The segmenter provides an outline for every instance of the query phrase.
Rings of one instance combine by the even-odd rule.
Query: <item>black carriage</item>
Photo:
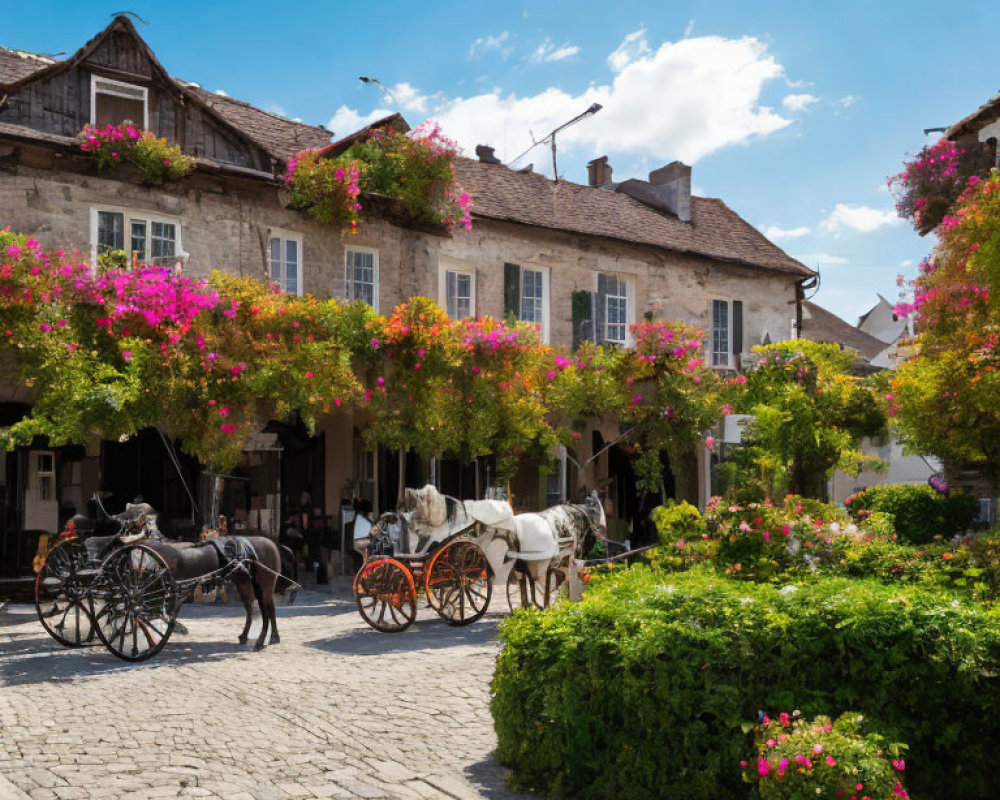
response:
[[[120,659],[133,662],[148,660],[162,650],[176,627],[180,607],[193,597],[197,587],[208,592],[246,568],[253,554],[242,549],[243,537],[225,537],[198,544],[168,542],[157,531],[150,506],[136,506],[113,518],[103,513],[98,521],[75,517],[44,556],[35,582],[35,606],[41,624],[53,639],[67,647],[80,647],[100,643]],[[171,555],[184,547],[214,547],[218,552],[219,569],[194,576],[178,575]]]

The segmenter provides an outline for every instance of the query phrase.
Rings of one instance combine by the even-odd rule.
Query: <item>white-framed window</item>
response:
[[[166,266],[172,266],[187,256],[181,245],[181,225],[178,219],[145,212],[111,207],[91,207],[91,257],[95,264],[99,254],[111,251],[124,251],[131,256],[133,263],[148,263]]]
[[[379,254],[377,249],[357,247],[347,247],[345,253],[345,265],[346,295],[348,300],[365,302],[378,312],[378,303]]]
[[[126,120],[143,129],[149,129],[148,100],[148,88],[95,75],[91,75],[91,100],[90,121],[91,125],[102,126],[109,124],[120,125]]]
[[[54,501],[56,497],[55,474],[55,455],[53,451],[31,451],[30,453],[33,481],[33,498],[38,501]]]
[[[511,315],[520,321],[539,325],[543,341],[546,345],[549,341],[550,313],[550,275],[549,268],[534,264],[522,265],[511,263],[504,263],[504,313]]]
[[[446,310],[450,319],[461,319],[473,315],[474,303],[474,274],[447,270],[445,282],[446,292]]]
[[[740,365],[740,356],[743,351],[743,302],[738,300],[714,299],[711,306],[711,336],[708,349],[709,362],[713,367],[727,369],[738,369]]]
[[[288,293],[301,295],[303,291],[303,239],[302,234],[271,229],[269,235],[269,272],[271,279],[279,288]]]
[[[439,304],[446,312],[451,319],[461,319],[476,315],[476,271],[473,265],[449,257],[441,256],[439,267]]]
[[[544,271],[522,267],[521,274],[521,300],[519,318],[522,321],[543,326],[545,318],[546,283]]]
[[[629,327],[635,323],[635,295],[634,280],[624,275],[599,273],[597,277],[596,313],[600,340],[626,346],[631,340]]]

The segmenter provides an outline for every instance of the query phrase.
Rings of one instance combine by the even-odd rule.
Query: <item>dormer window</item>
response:
[[[91,108],[90,121],[92,125],[102,127],[110,124],[121,125],[125,120],[145,130],[149,128],[148,111],[148,88],[93,75],[91,75]]]

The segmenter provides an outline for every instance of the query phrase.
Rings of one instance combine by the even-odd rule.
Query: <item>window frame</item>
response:
[[[269,278],[272,282],[277,283],[274,276],[274,266],[272,258],[272,241],[277,238],[282,244],[282,252],[286,257],[282,259],[283,268],[287,260],[287,251],[286,246],[288,241],[295,241],[298,249],[298,254],[295,295],[300,296],[304,295],[304,235],[300,232],[273,227],[268,229],[267,248],[266,252]],[[288,292],[283,272],[282,282],[278,284],[283,291]]]
[[[594,335],[601,343],[606,342],[624,347],[634,347],[634,334],[630,329],[636,322],[636,288],[637,284],[635,276],[616,272],[600,270],[594,274],[594,298],[597,303],[601,303],[600,284],[600,276],[616,278],[620,288],[623,284],[626,292],[624,296],[625,306],[624,338],[621,340],[608,338],[606,334],[608,324],[608,312],[607,299],[612,297],[621,298],[622,294],[614,295],[605,295],[605,300],[603,329],[598,337],[596,330]],[[597,310],[593,308],[591,313],[595,327],[597,319]]]
[[[709,335],[707,339],[707,355],[706,360],[713,369],[725,370],[734,369],[733,360],[733,299],[716,297],[711,300],[709,308]],[[715,357],[718,352],[715,348],[715,314],[716,302],[725,304],[727,316],[726,320],[725,363],[716,363]]]
[[[100,213],[123,214],[123,250],[132,256],[132,221],[145,222],[146,259],[151,258],[153,223],[173,225],[175,230],[174,255],[169,257],[185,263],[189,255],[183,248],[182,238],[183,226],[181,218],[122,207],[103,205],[90,205],[90,247],[91,263],[96,269],[99,247],[98,238]]]
[[[106,94],[126,99],[136,100],[140,99],[135,95],[141,95],[141,100],[143,104],[143,111],[142,130],[149,130],[149,91],[147,87],[131,83],[124,82],[91,73],[90,94],[90,125],[96,125],[96,102],[98,93]]]
[[[468,262],[443,256],[439,260],[438,280],[439,290],[439,304],[441,308],[451,315],[448,311],[448,297],[447,276],[449,272],[458,275],[466,275],[470,277],[470,306],[468,318],[475,318],[477,314],[476,294],[477,290],[477,276],[475,266]]]
[[[517,320],[532,324],[540,324],[543,344],[550,344],[551,290],[550,272],[549,267],[528,262],[520,264],[518,306]],[[527,270],[541,274],[542,292],[541,299],[542,323],[533,320],[528,321],[523,318],[525,274]]]
[[[373,255],[373,300],[371,307],[377,312],[379,311],[380,293],[379,249],[370,247],[353,245],[345,245],[344,252],[344,269],[343,273],[345,281],[344,292],[345,299],[352,303],[359,299],[352,296],[353,278],[348,277],[348,254],[352,252],[368,253]]]

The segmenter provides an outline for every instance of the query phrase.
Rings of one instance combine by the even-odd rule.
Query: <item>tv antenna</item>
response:
[[[529,148],[508,163],[508,167],[512,164],[517,161],[537,146],[549,142],[551,145],[551,149],[553,165],[554,180],[558,183],[559,177],[557,167],[557,154],[556,135],[567,128],[586,118],[595,114],[602,109],[602,105],[594,102],[588,109],[565,123],[557,127],[540,140],[535,141],[533,133],[529,130],[531,134],[533,143]]]

